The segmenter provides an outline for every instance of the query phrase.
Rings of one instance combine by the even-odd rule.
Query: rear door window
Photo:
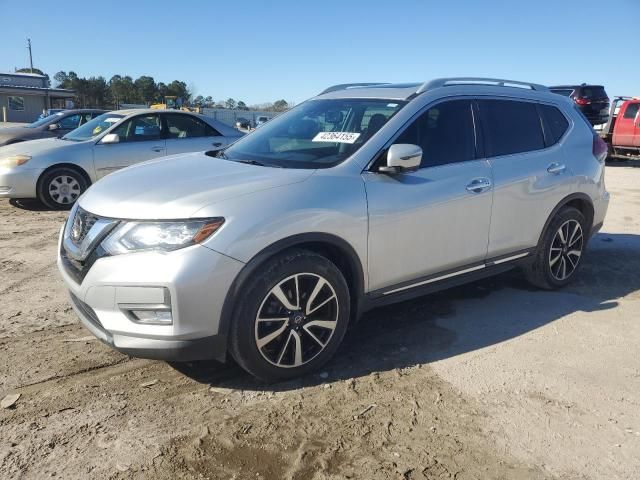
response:
[[[471,101],[465,100],[454,100],[440,103],[430,108],[416,119],[394,142],[394,144],[414,144],[420,146],[423,152],[421,168],[473,160],[475,156],[475,136]]]
[[[559,109],[553,106],[540,104],[538,107],[541,111],[547,142],[547,146],[551,146],[559,141],[567,130],[569,126],[569,124],[566,118]]]
[[[544,138],[540,119],[535,103],[511,100],[479,100],[479,107],[482,120],[486,151],[488,156],[492,157],[538,150],[545,148]]]
[[[190,115],[182,114],[165,114],[166,123],[168,134],[168,138],[174,139],[195,138],[213,136],[219,136],[220,134],[204,122],[197,118]]]

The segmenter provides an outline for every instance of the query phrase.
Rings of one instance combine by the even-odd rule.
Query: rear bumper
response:
[[[0,169],[0,198],[36,198],[36,189],[37,181],[44,169],[23,169],[19,168],[13,169]]]
[[[592,227],[591,236],[592,236],[596,233],[602,228],[604,221],[608,208],[610,196],[609,192],[605,191],[600,198],[594,201],[593,205],[594,207],[594,215]]]

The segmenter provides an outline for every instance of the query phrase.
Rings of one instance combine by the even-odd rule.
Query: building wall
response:
[[[21,93],[10,94],[8,93],[0,93],[0,121],[3,121],[3,112],[5,108],[7,115],[6,121],[11,122],[26,122],[30,123],[36,120],[45,108],[46,97],[43,95],[28,95]],[[10,108],[9,101],[9,96],[21,97],[23,101],[24,110],[14,110]]]

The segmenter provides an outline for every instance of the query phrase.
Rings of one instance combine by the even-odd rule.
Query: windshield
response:
[[[61,117],[65,114],[61,112],[59,112],[38,120],[27,126],[29,128],[36,128],[53,122],[60,117]]]
[[[94,137],[108,129],[116,123],[120,121],[125,116],[111,113],[105,113],[93,119],[85,124],[61,137],[66,140],[77,141],[85,141]]]
[[[395,114],[404,106],[405,102],[375,99],[350,99],[311,100],[301,104],[288,112],[272,120],[259,129],[244,137],[222,152],[220,156],[227,159],[288,168],[327,168],[338,164],[354,153]]]

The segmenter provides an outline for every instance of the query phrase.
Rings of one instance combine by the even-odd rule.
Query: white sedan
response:
[[[48,207],[54,209],[69,208],[90,185],[108,173],[141,162],[168,155],[190,152],[220,150],[244,134],[237,130],[211,118],[188,112],[173,110],[150,110],[115,110],[99,116],[60,138],[41,139],[0,147],[0,198],[38,198]]]

